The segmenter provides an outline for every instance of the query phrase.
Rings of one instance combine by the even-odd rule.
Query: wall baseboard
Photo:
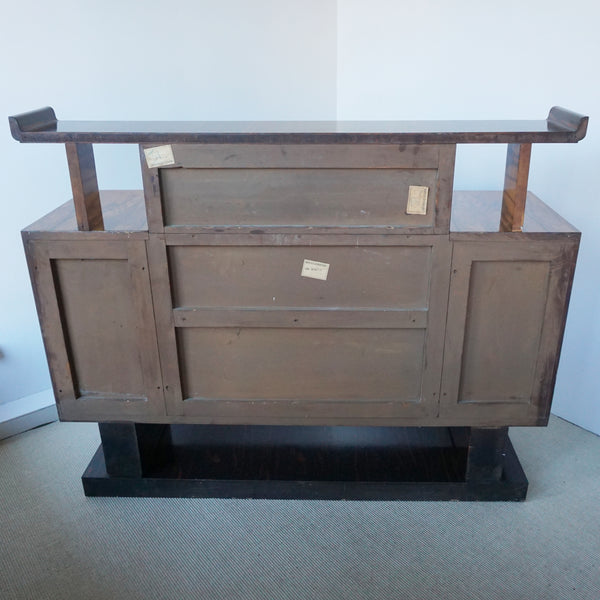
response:
[[[41,392],[4,404],[0,404],[0,440],[10,437],[34,428],[58,420],[58,416],[53,393],[50,388]]]

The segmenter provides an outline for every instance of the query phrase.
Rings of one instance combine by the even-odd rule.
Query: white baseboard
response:
[[[4,404],[0,404],[0,440],[9,437],[13,436],[33,428],[58,420],[58,416],[53,393],[50,388],[41,392]]]

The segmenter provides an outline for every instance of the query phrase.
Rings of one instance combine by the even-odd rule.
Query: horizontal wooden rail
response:
[[[173,319],[176,327],[249,327],[302,328],[364,328],[375,329],[406,328],[424,329],[427,325],[428,311],[424,309],[394,309],[390,308],[376,309],[353,309],[295,308],[291,307],[285,308],[259,307],[242,308],[180,307],[173,310]]]

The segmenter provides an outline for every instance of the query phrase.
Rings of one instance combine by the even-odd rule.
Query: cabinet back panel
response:
[[[170,168],[161,170],[161,190],[165,226],[328,226],[388,226],[431,227],[434,221],[437,179],[437,169],[206,169]],[[409,185],[429,187],[426,215],[406,215]]]
[[[215,307],[240,306],[283,307],[382,307],[423,308],[428,305],[431,254],[433,249],[429,246],[381,247],[294,247],[192,246],[169,246],[169,263],[175,307],[211,306]],[[330,264],[326,281],[301,276],[304,259]]]
[[[300,401],[323,400],[345,401],[362,400],[418,401],[421,396],[421,386],[425,333],[424,329],[342,329],[220,328],[182,328],[177,331],[183,398],[250,400],[296,399]]]

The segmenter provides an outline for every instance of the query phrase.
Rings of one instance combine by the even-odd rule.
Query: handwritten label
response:
[[[306,259],[305,258],[300,276],[322,280],[327,280],[328,272],[330,264]]]
[[[425,186],[416,186],[410,185],[409,189],[407,206],[406,210],[406,214],[413,215],[427,215],[427,210],[428,192],[429,188]]]
[[[170,144],[156,147],[144,149],[147,164],[149,168],[156,168],[173,164],[175,163],[172,147]]]

